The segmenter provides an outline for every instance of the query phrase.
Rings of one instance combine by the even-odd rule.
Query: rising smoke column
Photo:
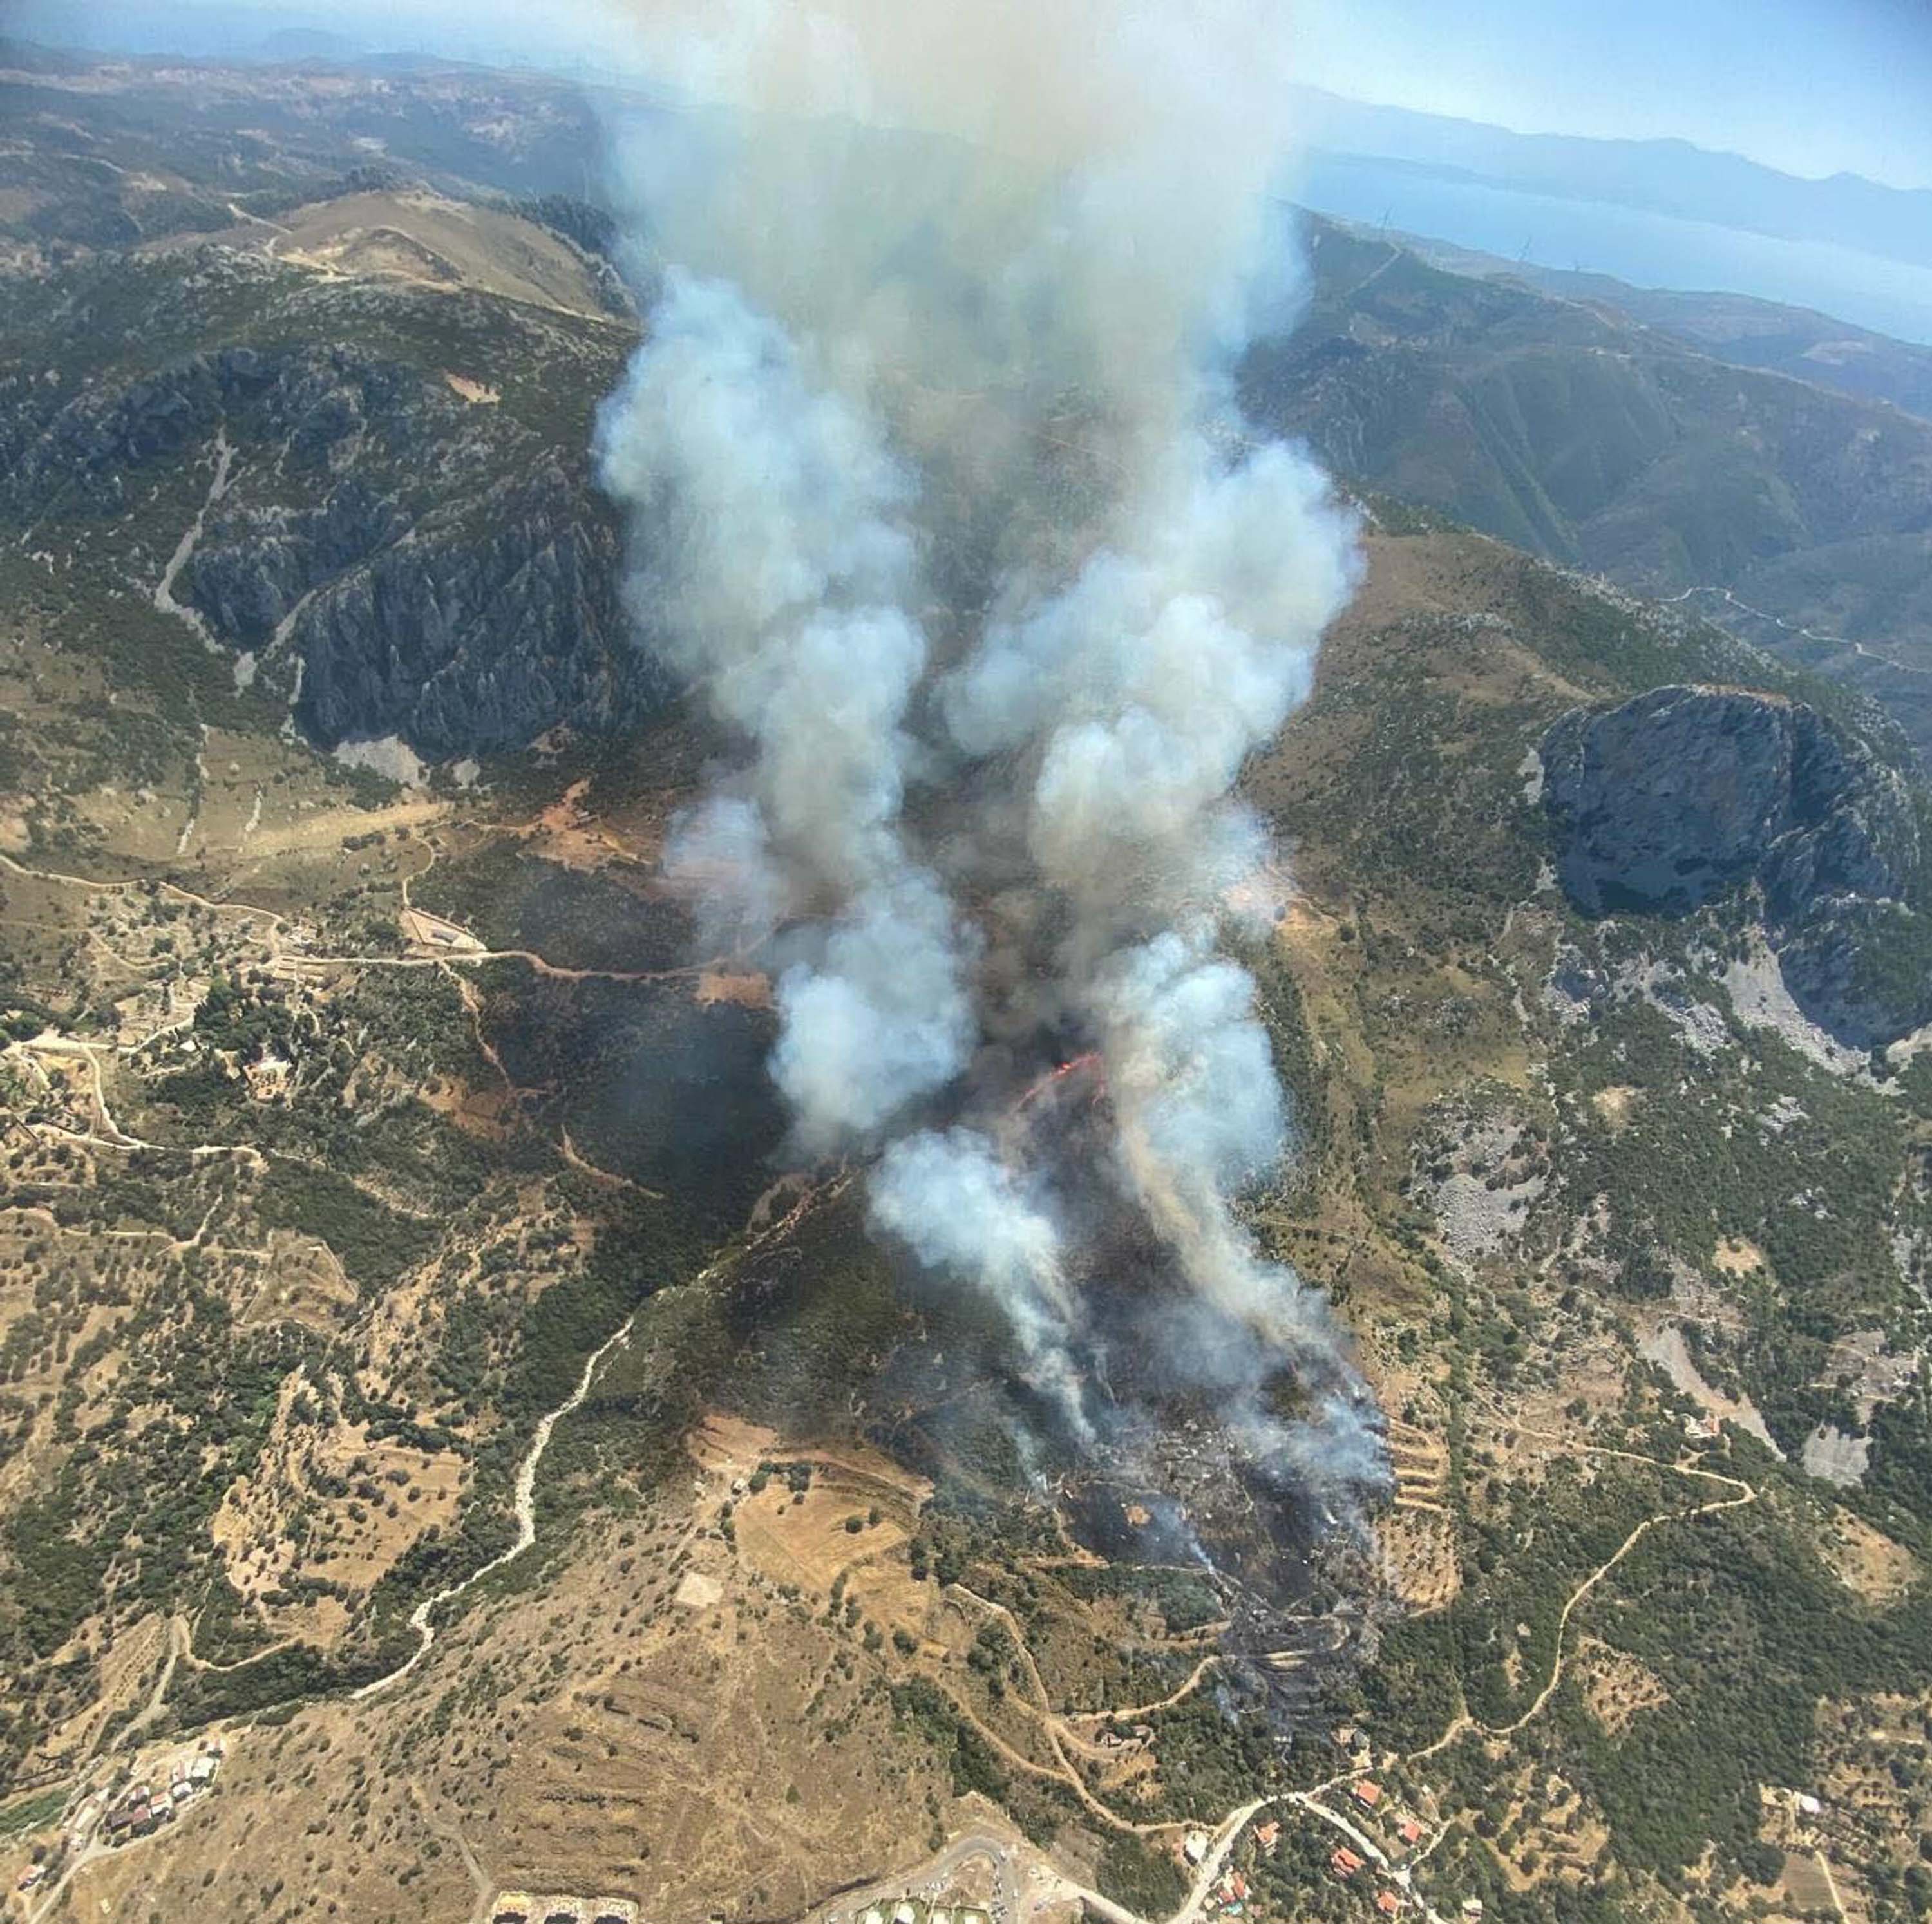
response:
[[[986,1128],[903,1128],[912,1107],[954,1080],[982,1029],[1072,1020],[1106,1061],[1114,1133],[1108,1176],[1144,1218],[1214,1335],[1232,1419],[1258,1450],[1344,1484],[1375,1468],[1339,1336],[1320,1299],[1258,1254],[1236,1213],[1240,1193],[1280,1161],[1287,1122],[1247,977],[1216,949],[1225,904],[1265,874],[1266,836],[1231,795],[1243,763],[1306,694],[1318,637],[1353,585],[1352,530],[1306,461],[1283,446],[1249,447],[1228,399],[1231,356],[1280,289],[1262,245],[1292,72],[1280,0],[987,0],[968,8],[876,0],[745,0],[720,10],[640,0],[628,14],[674,103],[630,130],[626,183],[640,231],[673,270],[649,340],[604,418],[606,484],[636,510],[632,600],[641,628],[751,745],[748,766],[683,827],[674,858],[710,880],[715,922],[752,940],[789,919],[775,1068],[808,1150],[886,1142],[872,1176],[874,1222],[1004,1306],[1030,1374],[1081,1423],[1082,1303],[1069,1278],[1064,1214],[1042,1171],[1012,1167]],[[997,888],[1036,897],[1054,951],[1001,972],[956,905]],[[924,850],[905,824],[905,796],[928,770],[974,808]],[[1293,1430],[1268,1413],[1264,1392],[1285,1364],[1299,1371],[1310,1410]]]
[[[1164,922],[1207,907],[1258,871],[1267,856],[1265,835],[1229,795],[1247,754],[1271,738],[1307,692],[1318,637],[1353,587],[1348,528],[1307,462],[1277,444],[1228,463],[1190,432],[1123,509],[1121,536],[1089,558],[1070,583],[991,626],[975,655],[946,679],[942,696],[951,734],[970,754],[1028,752],[1030,851],[1044,880],[1070,897],[1101,940],[1120,913]]]
[[[1009,1167],[989,1138],[975,1130],[918,1132],[890,1144],[873,1173],[871,1214],[876,1225],[904,1242],[930,1267],[969,1278],[1000,1303],[1008,1317],[1032,1386],[1057,1403],[1076,1437],[1090,1441],[1092,1432],[1070,1355],[1070,1338],[1080,1328],[1081,1307],[1066,1278],[1059,1232],[1036,1186]]]
[[[652,530],[649,563],[630,572],[626,590],[638,621],[662,655],[754,748],[741,794],[718,793],[679,828],[670,865],[705,883],[713,933],[728,927],[742,946],[768,937],[782,916],[830,893],[838,912],[814,952],[784,970],[777,988],[782,1029],[773,1073],[794,1110],[802,1146],[817,1152],[876,1131],[900,1106],[957,1073],[973,1032],[961,972],[968,948],[932,875],[909,857],[898,826],[912,742],[902,727],[905,707],[926,665],[925,637],[906,608],[916,581],[915,543],[905,516],[911,485],[861,408],[810,383],[790,341],[728,287],[673,273],[652,318],[652,335],[601,418],[598,453],[604,481]]]
[[[1229,794],[1246,757],[1273,736],[1306,691],[1320,632],[1345,602],[1354,578],[1346,526],[1308,463],[1277,445],[1216,463],[1201,436],[1185,434],[1128,522],[1134,545],[1102,549],[1066,587],[997,626],[944,690],[952,733],[971,753],[1019,755],[1030,853],[1042,878],[1074,908],[1073,933],[1062,955],[1065,993],[1099,1042],[1115,1114],[1118,1175],[1222,1326],[1212,1335],[1231,1417],[1258,1456],[1288,1458],[1301,1473],[1359,1483],[1379,1459],[1366,1409],[1348,1393],[1323,1395],[1299,1427],[1285,1428],[1263,1407],[1269,1377],[1284,1357],[1319,1381],[1338,1378],[1339,1335],[1326,1305],[1288,1268],[1260,1260],[1235,1211],[1240,1191],[1277,1166],[1288,1149],[1285,1109],[1246,972],[1216,954],[1216,907],[1227,898],[1265,898],[1266,835]]]

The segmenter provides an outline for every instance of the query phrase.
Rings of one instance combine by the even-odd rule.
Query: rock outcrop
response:
[[[1904,779],[1854,737],[1810,707],[1772,696],[1732,690],[1666,686],[1607,710],[1572,709],[1552,724],[1543,741],[1544,800],[1555,832],[1559,877],[1572,904],[1592,917],[1621,913],[1681,916],[1714,898],[1748,886],[1760,892],[1765,925],[1792,994],[1807,1014],[1842,1041],[1861,1047],[1885,1043],[1932,1019],[1932,922],[1923,914],[1924,848],[1918,807]]]
[[[604,504],[549,463],[533,475],[486,486],[472,503],[418,530],[413,540],[388,543],[312,595],[294,616],[290,634],[304,667],[296,718],[310,739],[323,744],[395,733],[430,759],[521,746],[557,723],[599,730],[622,724],[656,705],[666,685],[655,664],[628,643],[616,595],[621,538]]]
[[[266,683],[292,698],[296,721],[318,746],[394,735],[430,760],[516,748],[560,725],[598,731],[631,724],[662,704],[669,682],[656,660],[634,645],[616,590],[621,537],[614,514],[591,480],[586,452],[494,406],[474,404],[437,371],[338,345],[304,345],[197,352],[126,383],[94,383],[38,414],[22,409],[0,422],[0,514],[25,525],[88,524],[142,542],[138,571],[154,572],[179,532],[152,506],[158,487],[188,471],[212,475],[217,444],[227,448],[226,486],[202,504],[182,499],[177,515],[200,511],[201,526],[170,590],[213,643],[254,658]]]

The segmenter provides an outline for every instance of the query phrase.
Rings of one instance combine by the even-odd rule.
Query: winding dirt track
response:
[[[519,1467],[514,1488],[513,1507],[518,1528],[512,1545],[466,1577],[422,1600],[412,1613],[408,1622],[419,1638],[416,1649],[399,1667],[354,1691],[352,1700],[359,1701],[386,1691],[407,1676],[427,1655],[436,1638],[432,1618],[436,1609],[521,1555],[533,1545],[536,1537],[536,1478],[556,1423],[580,1406],[589,1392],[597,1369],[613,1348],[628,1344],[635,1312],[587,1359],[576,1386],[564,1401],[539,1419],[529,1449]]]
[[[1546,1710],[1565,1674],[1570,1623],[1576,1609],[1650,1531],[1665,1524],[1688,1521],[1757,1501],[1758,1490],[1743,1479],[1688,1463],[1668,1461],[1615,1446],[1591,1445],[1514,1422],[1493,1409],[1490,1413],[1518,1432],[1569,1451],[1629,1461],[1721,1487],[1730,1494],[1690,1507],[1660,1512],[1640,1521],[1613,1553],[1582,1579],[1568,1596],[1561,1612],[1550,1675],[1523,1713],[1506,1725],[1486,1725],[1462,1711],[1434,1741],[1407,1754],[1404,1761],[1414,1763],[1437,1754],[1467,1734],[1505,1738],[1521,1731]],[[1417,1905],[1429,1924],[1449,1924],[1413,1887],[1414,1873],[1450,1828],[1443,1824],[1425,1848],[1402,1865],[1394,1865],[1373,1839],[1322,1799],[1364,1774],[1352,1770],[1339,1773],[1308,1790],[1280,1793],[1239,1806],[1212,1827],[1210,1842],[1184,1901],[1163,1924],[1200,1924],[1208,1896],[1246,1827],[1266,1808],[1297,1808],[1341,1833]],[[1003,1757],[1018,1768],[1067,1784],[1089,1810],[1114,1830],[1144,1836],[1208,1825],[1182,1821],[1159,1824],[1136,1824],[1114,1812],[1093,1794],[1065,1753],[1063,1737],[1084,1751],[1091,1746],[1069,1728],[1066,1716],[1053,1710],[1020,1622],[1004,1607],[958,1584],[951,1590],[1002,1621],[1014,1638],[1037,1702],[1024,1707],[1040,1721],[1061,1767],[1059,1770],[1021,1755],[948,1691],[955,1707]],[[1199,1685],[1218,1657],[1204,1657],[1180,1688],[1160,1704],[1086,1715],[1126,1718],[1147,1714],[1181,1700]],[[1069,1887],[1112,1924],[1156,1924],[1096,1893]]]
[[[1434,1741],[1406,1755],[1411,1764],[1437,1754],[1468,1732],[1499,1738],[1516,1734],[1542,1713],[1562,1683],[1567,1661],[1569,1624],[1577,1608],[1653,1528],[1746,1506],[1759,1500],[1756,1488],[1742,1478],[1615,1447],[1591,1445],[1520,1425],[1493,1409],[1490,1413],[1519,1432],[1573,1451],[1636,1462],[1724,1487],[1732,1494],[1690,1508],[1661,1512],[1640,1521],[1612,1554],[1578,1583],[1562,1606],[1550,1675],[1522,1714],[1504,1725],[1486,1725],[1462,1711]],[[1066,1742],[1085,1752],[1093,1748],[1052,1706],[1022,1625],[1005,1607],[958,1584],[952,1590],[1005,1624],[1020,1654],[1036,1701],[1025,1707],[1038,1718],[1059,1768],[1024,1757],[947,1690],[956,1710],[1012,1767],[1066,1785],[1093,1815],[1117,1832],[1147,1836],[1198,1827],[1185,1820],[1143,1824],[1120,1816],[1094,1794],[1066,1754]],[[605,1356],[629,1339],[634,1313],[588,1359],[572,1394],[541,1419],[517,1475],[513,1500],[518,1531],[514,1544],[470,1575],[420,1602],[409,1621],[419,1638],[416,1649],[397,1668],[353,1693],[358,1701],[386,1692],[413,1671],[434,1644],[434,1612],[529,1549],[536,1540],[536,1480],[556,1424],[581,1405]],[[1165,1924],[1198,1924],[1209,1893],[1246,1825],[1269,1806],[1295,1806],[1346,1835],[1418,1904],[1429,1924],[1448,1924],[1412,1888],[1413,1869],[1428,1851],[1399,1867],[1347,1818],[1320,1800],[1362,1773],[1343,1772],[1306,1791],[1288,1791],[1249,1801],[1221,1818],[1186,1899]],[[335,966],[448,969],[452,964],[514,960],[559,979],[640,981],[689,978],[696,969],[646,972],[565,969],[528,950],[482,951],[428,957],[284,955],[272,940],[272,965],[295,974]],[[81,1137],[106,1148],[156,1147],[122,1132],[108,1108],[100,1062],[92,1044],[64,1041],[35,1046],[44,1052],[83,1055],[89,1063],[101,1121],[118,1140]],[[113,892],[136,887],[32,869],[1,853],[0,868],[40,880]],[[1112,1924],[1154,1924],[1099,1893],[1069,1884],[1066,1887]],[[1135,1717],[1170,1707],[1196,1690],[1219,1657],[1209,1655],[1176,1692],[1156,1704],[1094,1715]],[[215,903],[165,882],[166,891],[204,908],[262,916],[278,934],[284,918],[249,905]],[[90,1844],[45,1896],[33,1917],[42,1918],[77,1869],[100,1848]],[[175,1644],[147,1715],[158,1713],[184,1637]],[[200,1145],[190,1153],[260,1155],[248,1145]],[[778,1227],[783,1229],[812,1201],[809,1193]],[[463,1854],[473,1877],[481,1878],[466,1848]]]

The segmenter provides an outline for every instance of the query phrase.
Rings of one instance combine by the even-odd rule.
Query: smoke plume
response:
[[[1281,0],[990,0],[964,8],[877,0],[745,0],[716,9],[638,0],[626,13],[664,96],[622,139],[638,270],[660,287],[647,340],[602,415],[598,446],[605,485],[632,511],[631,603],[639,631],[743,745],[737,767],[676,829],[670,860],[700,895],[707,938],[773,958],[781,1029],[772,1071],[793,1108],[801,1152],[868,1157],[873,1222],[931,1269],[983,1291],[1005,1311],[1022,1371],[1084,1444],[1104,1421],[1113,1280],[1083,1257],[1083,1239],[1108,1210],[1132,1215],[1162,1272],[1137,1326],[1153,1341],[1187,1332],[1166,1368],[1216,1392],[1229,1427],[1258,1459],[1341,1493],[1378,1482],[1383,1468],[1342,1338],[1321,1297],[1258,1250],[1239,1204],[1287,1153],[1289,1124],[1247,975],[1216,946],[1232,907],[1268,895],[1267,836],[1232,795],[1242,765],[1306,695],[1318,637],[1354,585],[1352,525],[1300,454],[1250,441],[1230,399],[1231,358],[1285,292],[1267,220],[1293,69]],[[1099,1133],[1015,1128],[1022,1074],[1071,1034],[1097,1057]]]
[[[1033,1386],[1058,1402],[1071,1428],[1084,1440],[1091,1434],[1069,1350],[1081,1323],[1079,1305],[1064,1275],[1059,1235],[1033,1184],[1004,1162],[988,1138],[968,1128],[956,1128],[943,1134],[923,1131],[890,1145],[875,1168],[872,1190],[872,1218],[880,1227],[899,1237],[930,1267],[970,1278],[996,1298],[1006,1310]]]

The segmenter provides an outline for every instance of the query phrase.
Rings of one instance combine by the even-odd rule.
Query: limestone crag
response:
[[[1574,709],[1558,719],[1541,743],[1544,803],[1555,833],[1558,874],[1568,898],[1584,914],[1683,914],[1739,889],[1760,892],[1766,928],[1793,995],[1809,1015],[1842,1040],[1861,1047],[1888,1041],[1932,1018],[1932,980],[1918,961],[1932,946],[1923,904],[1924,844],[1918,810],[1902,777],[1850,733],[1806,705],[1733,690],[1665,686],[1606,710]]]
[[[338,345],[200,352],[126,382],[95,382],[50,408],[19,408],[0,424],[0,512],[26,526],[60,522],[134,530],[147,574],[159,573],[186,517],[199,511],[200,526],[169,591],[212,643],[256,658],[259,672],[292,697],[297,724],[318,745],[396,735],[430,760],[520,748],[557,725],[599,730],[632,724],[661,703],[668,684],[658,664],[635,646],[616,595],[620,531],[580,450],[562,447],[499,407],[474,405],[434,371]]]

